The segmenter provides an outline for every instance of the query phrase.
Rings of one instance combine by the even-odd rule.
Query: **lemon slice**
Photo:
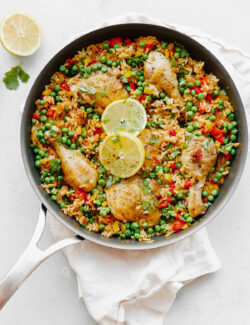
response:
[[[99,156],[100,154],[100,159],[105,168],[110,171],[113,175],[118,176],[122,178],[127,178],[133,176],[142,167],[145,158],[145,154],[144,147],[142,143],[135,135],[125,132],[120,132],[115,134],[111,134],[106,137],[100,147]]]
[[[103,128],[107,134],[112,134],[110,133],[124,131],[137,135],[145,128],[147,121],[147,117],[146,112],[142,104],[136,100],[131,99],[119,100],[113,102],[107,106],[102,115],[102,124]]]
[[[41,31],[40,27],[33,17],[27,14],[23,13],[15,13],[3,20],[0,27],[0,36],[1,42],[5,49],[9,52],[15,55],[22,56],[28,56],[32,54],[40,47],[41,41]]]

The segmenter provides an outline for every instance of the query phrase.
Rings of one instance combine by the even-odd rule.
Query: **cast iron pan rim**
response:
[[[218,60],[212,53],[199,43],[186,35],[168,28],[161,26],[149,24],[131,23],[126,24],[119,24],[106,27],[92,31],[79,37],[68,44],[53,56],[38,75],[32,87],[26,100],[24,111],[22,117],[20,133],[21,151],[25,169],[30,182],[37,196],[53,215],[68,228],[82,237],[96,243],[113,248],[137,250],[151,249],[171,244],[188,237],[205,226],[220,212],[230,199],[236,188],[240,180],[244,167],[246,161],[247,153],[248,134],[245,111],[238,92],[230,76],[226,70]],[[70,217],[64,218],[57,213],[55,209],[55,204],[49,197],[45,195],[35,182],[32,172],[34,168],[28,158],[27,147],[25,138],[26,134],[25,125],[30,116],[25,114],[29,107],[27,102],[39,84],[42,74],[47,70],[50,63],[55,57],[61,56],[69,47],[73,47],[77,40],[88,37],[90,38],[106,31],[118,36],[116,31],[120,28],[130,27],[139,28],[144,27],[146,31],[150,31],[151,35],[154,35],[158,32],[166,32],[183,39],[183,41],[207,53],[208,59],[210,56],[214,63],[222,72],[225,77],[231,85],[232,91],[238,103],[239,109],[238,116],[242,116],[242,122],[243,130],[241,130],[244,140],[241,154],[238,149],[237,155],[241,155],[239,159],[238,166],[234,179],[231,181],[229,190],[223,199],[210,216],[204,215],[201,220],[186,230],[174,234],[167,238],[162,238],[158,242],[156,237],[153,243],[149,243],[143,242],[139,242],[131,240],[126,245],[123,241],[116,239],[109,239],[105,238],[99,234],[94,235],[86,229],[79,227],[75,227],[69,222],[73,220]],[[56,72],[52,71],[51,75]]]

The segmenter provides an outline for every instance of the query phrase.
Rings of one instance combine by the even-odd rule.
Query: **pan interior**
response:
[[[228,201],[236,188],[242,174],[247,155],[248,139],[248,135],[245,111],[238,92],[229,74],[218,60],[205,48],[200,44],[189,37],[173,30],[161,26],[146,24],[121,24],[107,27],[93,31],[80,37],[69,44],[57,53],[48,63],[39,74],[31,89],[26,101],[21,124],[21,147],[22,155],[26,171],[30,181],[36,193],[41,200],[52,214],[67,227],[79,235],[96,243],[115,248],[124,249],[147,249],[154,248],[170,244],[189,236],[206,225],[211,220],[215,217]],[[98,233],[90,232],[80,226],[78,222],[65,215],[57,204],[53,202],[47,194],[40,186],[41,182],[39,172],[34,166],[34,156],[30,144],[31,120],[35,101],[40,95],[45,85],[48,84],[52,75],[57,69],[60,64],[83,48],[91,44],[101,42],[107,39],[118,36],[133,39],[142,35],[151,35],[155,36],[160,40],[174,41],[183,45],[188,49],[192,58],[205,62],[205,70],[207,73],[212,72],[219,78],[221,87],[227,90],[231,102],[234,108],[238,124],[240,148],[232,163],[232,167],[229,174],[221,188],[220,195],[202,218],[200,218],[196,224],[186,230],[173,234],[167,238],[160,236],[154,238],[153,242],[148,243],[131,240],[122,241],[115,238],[110,239],[102,236]]]

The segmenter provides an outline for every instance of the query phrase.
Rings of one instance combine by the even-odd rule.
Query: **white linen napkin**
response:
[[[177,292],[186,284],[200,276],[218,270],[221,265],[209,241],[205,228],[200,231],[181,241],[166,247],[142,251],[119,250],[101,246],[86,240],[80,244],[66,248],[64,252],[72,268],[77,273],[79,296],[84,299],[88,310],[93,318],[100,324],[108,325],[117,324],[137,325],[141,324],[148,325],[159,325],[163,323],[164,316],[168,311],[175,299]],[[172,25],[157,21],[144,15],[128,14],[103,22],[99,27],[121,23],[136,22],[158,24],[177,30],[190,36],[208,48],[221,61],[232,77],[240,93],[246,109],[250,117],[250,93],[247,88],[250,84],[250,57],[239,50],[230,48],[221,41],[213,39],[208,35],[187,27]],[[57,240],[73,235],[70,231],[53,217],[49,214],[48,221],[53,235]]]

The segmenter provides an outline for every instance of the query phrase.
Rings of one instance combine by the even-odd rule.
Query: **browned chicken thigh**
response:
[[[52,144],[57,152],[58,156],[61,160],[61,166],[64,173],[65,182],[71,186],[75,188],[80,188],[89,193],[96,185],[98,178],[98,173],[93,164],[86,158],[81,154],[79,150],[72,150],[68,149],[63,145],[56,141],[55,140]]]
[[[147,222],[149,226],[152,226],[158,224],[160,220],[160,212],[157,206],[157,200],[155,196],[158,194],[158,184],[154,180],[148,181],[148,186],[146,186],[142,178],[138,176],[136,176],[129,179],[125,180],[120,183],[113,185],[105,191],[106,193],[107,201],[112,213],[115,218],[124,222],[128,221],[130,222],[143,220]]]
[[[193,138],[189,143],[187,149],[183,150],[181,157],[181,161],[185,171],[188,175],[194,178],[197,182],[193,185],[190,188],[188,199],[187,198],[189,212],[192,217],[195,217],[205,212],[206,210],[202,201],[202,189],[209,174],[213,170],[217,157],[215,145],[213,139],[207,139],[204,137],[200,137],[198,138]]]
[[[169,60],[165,58],[163,54],[158,52],[151,52],[148,58],[145,63],[144,69],[145,73],[145,78],[151,83],[155,85],[159,91],[165,91],[168,96],[173,98],[178,104],[183,105],[183,99],[180,93],[177,79],[176,75],[172,70]]]
[[[92,75],[86,79],[82,78],[78,75],[70,80],[70,85],[72,90],[78,90],[86,103],[93,104],[93,102],[98,106],[104,109],[108,105],[112,102],[118,100],[126,98],[128,94],[122,83],[114,76],[110,76],[106,74],[101,73],[97,73]]]

